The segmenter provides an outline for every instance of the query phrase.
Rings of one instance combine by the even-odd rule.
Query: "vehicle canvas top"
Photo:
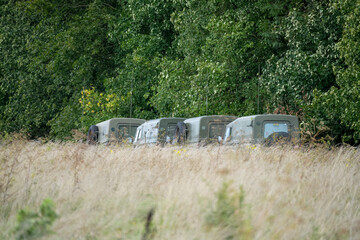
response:
[[[289,115],[283,115],[269,114],[267,115],[256,115],[243,117],[239,118],[228,125],[225,136],[224,143],[228,143],[232,144],[239,143],[253,143],[264,142],[272,134],[276,132],[282,132],[288,134],[292,142],[298,142],[300,139],[298,117]]]
[[[162,118],[158,119],[150,120],[138,127],[134,144],[140,145],[143,144],[154,144],[167,142],[172,140],[172,136],[173,137],[175,132],[175,128],[177,123],[185,120],[185,118]]]
[[[102,125],[113,125],[118,123],[122,123],[131,124],[131,123],[138,124],[142,124],[147,121],[142,119],[130,118],[113,118],[96,124],[97,126]]]
[[[187,142],[192,143],[196,143],[204,140],[215,139],[219,137],[223,137],[225,133],[226,125],[239,118],[235,116],[219,115],[212,115],[210,116],[202,116],[188,119],[184,121],[187,127],[188,134],[187,138]]]
[[[112,138],[118,139],[118,140],[130,138],[134,139],[136,131],[136,128],[145,122],[146,121],[142,119],[128,118],[114,118],[101,122],[95,125],[99,128],[99,133],[98,140],[100,143],[104,143],[109,141]]]

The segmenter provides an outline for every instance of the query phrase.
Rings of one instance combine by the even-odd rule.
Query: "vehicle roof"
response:
[[[130,123],[128,124],[134,123],[141,124],[145,122],[146,121],[142,119],[132,118],[114,118],[107,120],[99,123],[95,125],[106,125],[112,123]]]
[[[293,115],[277,114],[263,114],[261,115],[253,115],[249,116],[241,117],[228,124],[229,127],[233,126],[240,122],[244,121],[259,120],[284,120],[293,121],[297,121],[298,119],[297,117]]]
[[[222,120],[225,118],[229,118],[233,119],[238,117],[235,116],[225,115],[210,115],[206,116],[202,116],[191,118],[185,120],[186,123],[195,122],[199,121],[203,119],[207,119]]]
[[[167,118],[161,118],[150,120],[147,121],[143,123],[140,127],[144,125],[153,125],[159,123],[160,121],[167,120],[185,120],[185,118],[174,117],[171,117]]]

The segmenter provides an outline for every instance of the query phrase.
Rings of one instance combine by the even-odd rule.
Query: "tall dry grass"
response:
[[[52,226],[53,234],[42,237],[46,239],[263,239],[360,239],[360,151],[352,148],[322,149],[307,149],[248,147],[224,147],[212,146],[204,148],[186,147],[157,148],[134,148],[127,146],[89,146],[82,144],[68,143],[64,144],[54,143],[41,144],[29,141],[19,140],[12,143],[0,145],[0,158],[1,162],[0,175],[0,239],[13,239],[16,223],[16,214],[22,207],[37,210],[43,199],[50,198],[55,202],[55,209],[59,216]]]

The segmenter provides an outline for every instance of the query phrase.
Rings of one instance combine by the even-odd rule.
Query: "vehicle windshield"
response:
[[[264,138],[265,138],[269,137],[272,133],[276,133],[283,132],[288,133],[288,124],[285,122],[268,122],[264,124]]]

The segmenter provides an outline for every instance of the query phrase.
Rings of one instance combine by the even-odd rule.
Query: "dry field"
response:
[[[44,239],[360,239],[360,151],[352,148],[322,149],[245,147],[229,148],[214,146],[203,148],[185,147],[157,148],[133,148],[129,146],[90,146],[72,143],[49,143],[43,144],[21,140],[0,146],[0,239],[36,239],[40,236]],[[55,205],[44,212],[39,208],[44,199],[51,199]],[[48,221],[45,214],[51,208],[57,213],[57,217]],[[21,217],[21,208],[31,214]],[[39,232],[26,230],[32,228]]]

